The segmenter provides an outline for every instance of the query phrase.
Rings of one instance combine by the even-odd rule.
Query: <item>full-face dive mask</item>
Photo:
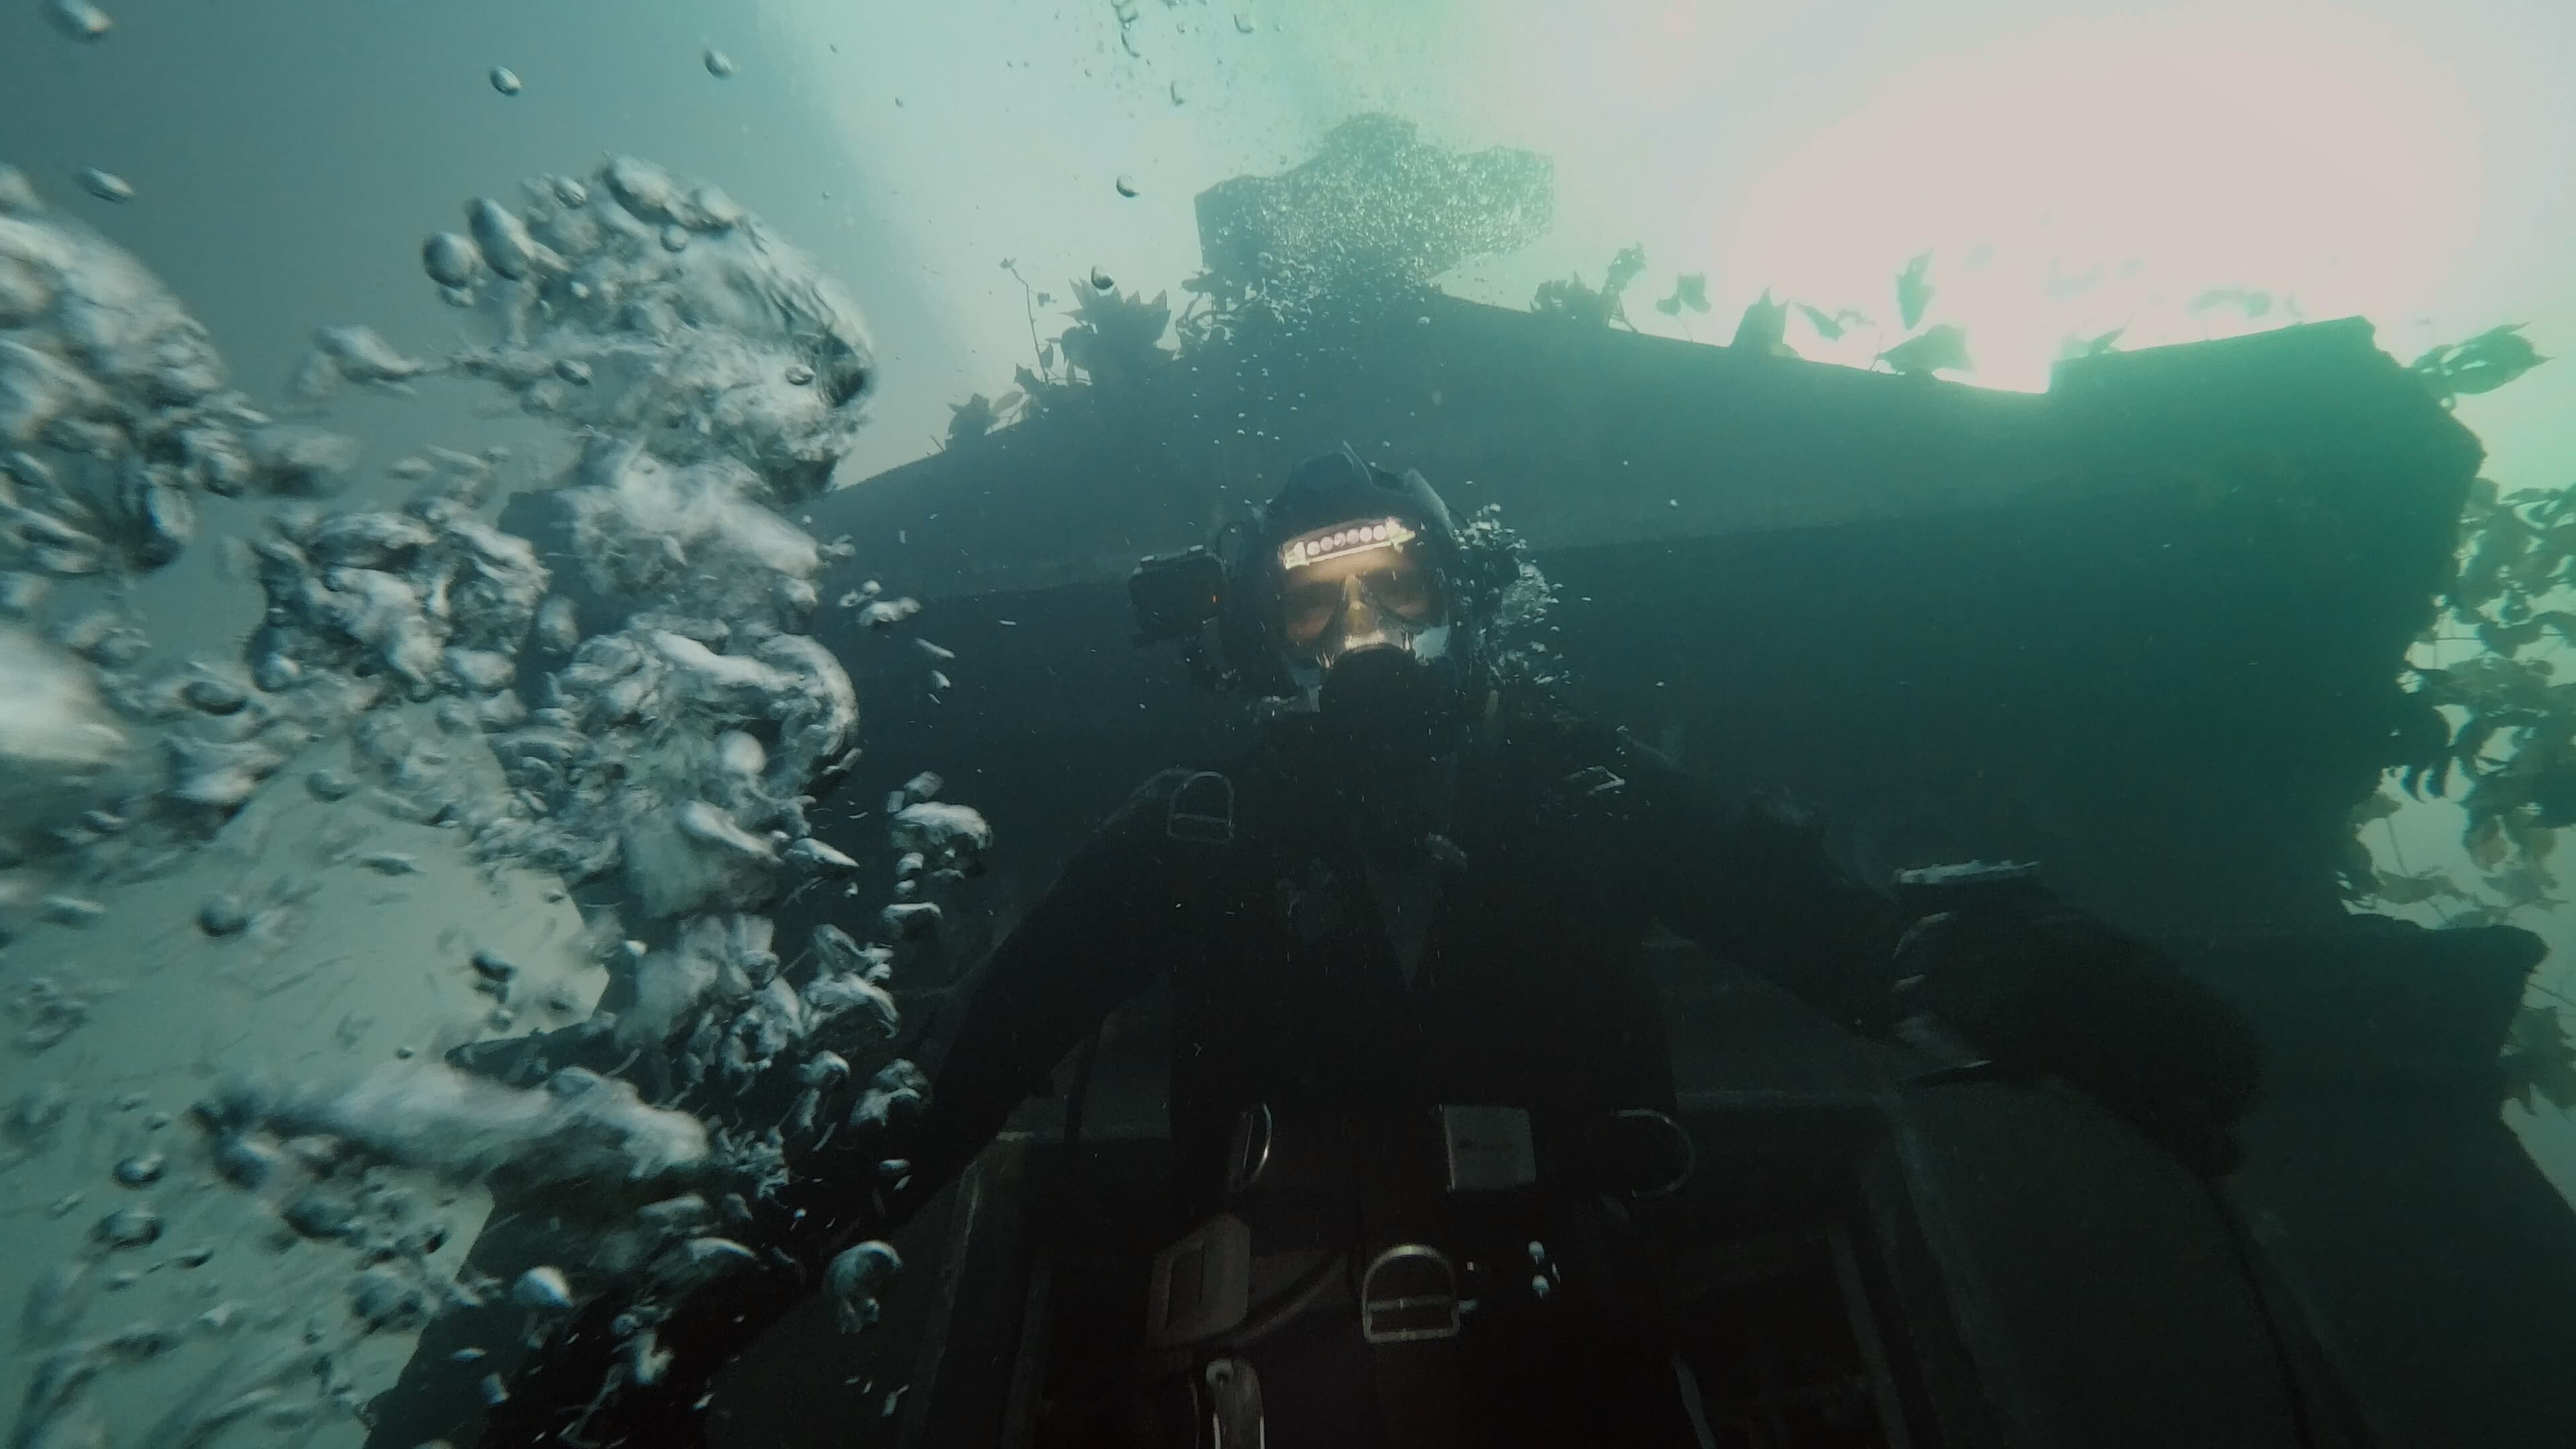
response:
[[[1477,623],[1465,581],[1463,550],[1446,506],[1418,472],[1393,473],[1371,467],[1347,445],[1299,464],[1275,499],[1257,511],[1251,526],[1222,537],[1216,547],[1144,561],[1130,581],[1143,639],[1180,639],[1194,645],[1212,631],[1227,666],[1222,676],[1296,711],[1318,711],[1378,729],[1436,728],[1457,714],[1478,667]]]

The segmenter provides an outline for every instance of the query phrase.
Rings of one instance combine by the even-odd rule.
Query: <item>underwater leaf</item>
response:
[[[1768,353],[1777,351],[1783,344],[1788,304],[1773,302],[1769,289],[1765,288],[1760,298],[1746,307],[1729,347]]]
[[[1605,296],[1616,298],[1645,270],[1646,260],[1642,245],[1638,244],[1623,249],[1614,256],[1606,271],[1602,292]]]
[[[2427,903],[2437,898],[2472,899],[2445,874],[2436,868],[2410,874],[2402,874],[2381,870],[2376,873],[2379,899],[2394,905],[2413,905]]]
[[[2070,345],[2074,350],[2068,355],[2074,358],[2089,358],[2100,357],[2116,350],[2116,344],[2125,331],[2125,326],[2113,328],[2088,339],[2070,339]]]
[[[1956,325],[1944,323],[1936,325],[1882,353],[1879,358],[1898,374],[1927,375],[1943,371],[1973,371],[1973,364],[1966,349],[1964,331]]]
[[[2530,825],[2554,849],[2554,831],[2576,825],[2576,767],[2561,763],[2531,771],[2523,784],[2531,806]]]
[[[1928,250],[1913,257],[1896,281],[1901,323],[1904,330],[1910,331],[1917,327],[1935,291],[1928,278],[1933,252]]]
[[[1619,312],[1615,296],[1605,292],[1597,292],[1581,282],[1579,275],[1560,281],[1543,282],[1536,290],[1531,306],[1533,313],[1558,317],[1570,322],[1593,325],[1607,325]]]
[[[2472,769],[2481,758],[2487,745],[2502,726],[2502,722],[2484,715],[2474,715],[2463,722],[2454,736],[2450,748],[2450,755],[2453,760]]]
[[[2561,1110],[2576,1107],[2576,1043],[2570,1043],[2560,1014],[2554,1007],[2525,1005],[2518,1011],[2510,1027],[2499,1061],[2508,1094],[2529,1109],[2534,1092]]]
[[[2375,821],[2393,816],[2402,809],[2402,803],[2380,792],[2374,791],[2369,797],[2354,807],[2350,817],[2356,829]]]
[[[2513,657],[2519,649],[2537,641],[2542,627],[2536,619],[2519,624],[2501,624],[2491,621],[2482,621],[2475,631],[2481,643],[2493,652],[2508,658]]]
[[[2537,353],[2532,343],[2520,334],[2524,322],[2494,327],[2464,342],[2434,347],[2418,358],[2410,367],[2446,402],[2456,396],[2486,393],[2504,386],[2549,359]]]
[[[2525,864],[2490,874],[2486,877],[2486,885],[2510,907],[2517,908],[2552,903],[2546,892],[2551,883],[2546,874],[2535,865]]]
[[[1706,294],[1706,274],[1683,274],[1676,278],[1674,297],[1681,305],[1697,313],[1706,313],[1711,309]]]
[[[1841,340],[1845,329],[1837,318],[1830,316],[1811,304],[1799,303],[1798,308],[1821,338],[1827,341]]]
[[[1680,310],[1680,302],[1674,298],[1668,297],[1654,302],[1653,306],[1660,313],[1667,316],[1677,316]]]
[[[2505,919],[2504,914],[2492,907],[2484,905],[2477,905],[2464,908],[2449,915],[2442,923],[2446,929],[2471,929],[2502,923]]]
[[[945,438],[950,446],[989,434],[1001,420],[992,403],[983,394],[972,394],[966,403],[951,405],[952,417]]]
[[[2465,835],[2463,845],[2471,861],[2482,871],[2492,871],[2502,863],[2507,851],[2507,845],[2499,817],[2489,816],[2478,821]]]

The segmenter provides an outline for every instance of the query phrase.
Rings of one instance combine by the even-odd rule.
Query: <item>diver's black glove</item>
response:
[[[2053,1076],[2098,1100],[2204,1177],[2232,1172],[2240,1153],[2234,1129],[2254,1097],[2260,1075],[2260,1048],[2253,1031],[2234,1009],[2157,948],[2086,913],[2045,897],[2024,906],[1969,909],[1925,919],[1899,950],[1898,1018],[1928,1018],[2011,1076]]]

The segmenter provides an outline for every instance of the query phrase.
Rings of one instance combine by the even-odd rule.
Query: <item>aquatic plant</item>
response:
[[[998,402],[976,392],[964,404],[950,404],[952,417],[942,442],[943,449],[982,437],[1003,423],[1007,415],[1022,400],[1019,393],[1008,393]]]
[[[2549,359],[2538,354],[2532,343],[2520,334],[2524,323],[2500,325],[2463,342],[2433,347],[2411,363],[2411,370],[2428,385],[2446,408],[2452,407],[2459,396],[2485,393],[2504,386]]]
[[[2450,928],[2494,924],[2562,904],[2551,864],[2559,830],[2576,824],[2576,682],[2560,682],[2547,652],[2576,642],[2576,487],[2503,491],[2490,479],[2474,481],[2463,509],[2454,573],[2440,597],[2440,616],[2418,641],[2474,644],[2475,653],[2447,665],[2412,663],[2404,671],[2413,711],[2401,734],[2407,755],[2393,772],[2405,797],[2456,800],[2463,812],[2461,845],[2480,879],[2465,889],[2440,870],[2378,870],[2357,835],[2362,826],[2394,816],[2404,802],[2381,791],[2354,812],[2356,835],[2344,872],[2348,897],[2358,902],[2432,906]],[[2563,1109],[2576,1108],[2576,1050],[2561,1012],[2575,1003],[2561,998],[2526,1004],[2512,1026],[2498,1064],[2502,1094],[2530,1108],[2535,1096]],[[2501,388],[2544,360],[2513,323],[2426,352],[2411,367],[2447,408],[2457,397]]]
[[[1621,294],[1645,270],[1645,256],[1641,245],[1633,245],[1618,252],[1606,268],[1602,287],[1596,291],[1582,282],[1579,273],[1562,280],[1543,282],[1535,291],[1530,309],[1535,313],[1558,318],[1579,325],[1606,326],[1614,322],[1635,329],[1625,314]]]
[[[1161,346],[1161,339],[1170,328],[1172,318],[1168,290],[1147,301],[1139,292],[1118,293],[1114,287],[1076,283],[1078,299],[1074,325],[1061,334],[1056,343],[1067,367],[1087,375],[1094,384],[1115,385],[1136,379],[1176,355]]]
[[[1677,316],[1685,307],[1696,313],[1705,313],[1711,309],[1706,296],[1706,274],[1677,274],[1673,294],[1654,303],[1656,310],[1666,316]]]
[[[1922,324],[1938,291],[1930,278],[1934,252],[1928,250],[1912,256],[1893,281],[1898,321],[1904,337],[1873,355],[1871,367],[1882,363],[1901,375],[1932,376],[1947,371],[1974,372],[1963,329],[1952,323]],[[1877,329],[1879,325],[1869,314],[1848,307],[1829,312],[1809,302],[1772,303],[1767,288],[1760,300],[1747,309],[1746,324],[1771,323],[1770,309],[1779,309],[1778,322],[1784,332],[1787,311],[1793,306],[1823,342],[1841,342],[1853,326]],[[2072,341],[2060,356],[2091,356],[2110,349],[2120,333],[2116,330],[2086,341]],[[1774,337],[1771,344],[1786,351],[1786,344]],[[1740,328],[1739,343],[1747,334]]]
[[[1901,375],[1931,375],[1943,371],[1974,371],[1974,365],[1967,350],[1964,331],[1953,323],[1936,324],[1884,351],[1875,359]]]
[[[1238,276],[1207,269],[1184,280],[1180,286],[1191,298],[1173,324],[1176,340],[1183,355],[1232,338],[1238,327],[1269,308],[1256,306],[1264,299],[1257,285]]]
[[[1767,286],[1759,298],[1748,305],[1740,318],[1737,329],[1729,344],[1730,348],[1764,353],[1770,355],[1795,357],[1796,353],[1784,340],[1790,305],[1784,301],[1775,302]]]

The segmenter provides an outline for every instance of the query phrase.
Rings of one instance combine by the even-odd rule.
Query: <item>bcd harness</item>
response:
[[[1523,1104],[1451,1103],[1361,1111],[1312,1109],[1256,1102],[1240,1110],[1227,1148],[1223,1207],[1156,1255],[1151,1270],[1142,1379],[1158,1385],[1187,1384],[1198,1441],[1206,1449],[1247,1449],[1262,1442],[1261,1384],[1245,1353],[1285,1326],[1321,1314],[1353,1316],[1372,1363],[1381,1420],[1400,1449],[1444,1449],[1461,1441],[1461,1342],[1478,1314],[1538,1312],[1565,1289],[1570,1238],[1586,1238],[1578,1224],[1678,1190],[1696,1165],[1690,1138],[1668,1113],[1649,1105],[1602,1113],[1533,1110]],[[1238,865],[1237,787],[1221,772],[1203,771],[1180,780],[1166,803],[1165,835],[1201,848],[1219,870]],[[1624,782],[1605,765],[1558,773],[1544,809],[1556,821],[1612,805]],[[1577,1269],[1578,1290],[1619,1292],[1603,1254],[1599,1272]]]

